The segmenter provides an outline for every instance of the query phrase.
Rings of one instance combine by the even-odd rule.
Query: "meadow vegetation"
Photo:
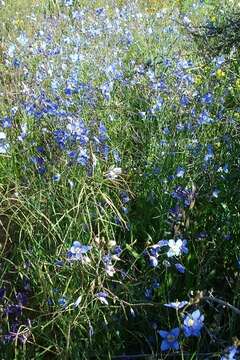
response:
[[[240,359],[239,325],[240,313],[240,214],[239,210],[240,162],[239,154],[240,88],[239,37],[240,9],[238,1],[196,0],[169,1],[79,0],[0,0],[0,292],[0,347],[2,359],[152,359]]]

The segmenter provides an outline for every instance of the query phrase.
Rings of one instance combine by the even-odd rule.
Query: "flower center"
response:
[[[168,342],[174,342],[175,340],[175,336],[171,335],[168,335],[167,338]]]
[[[188,326],[193,326],[194,324],[194,320],[193,319],[189,319],[188,324]]]

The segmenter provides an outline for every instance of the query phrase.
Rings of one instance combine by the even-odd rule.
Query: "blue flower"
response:
[[[5,117],[1,120],[1,124],[3,128],[10,128],[12,126],[12,122],[11,118],[7,117]]]
[[[183,95],[180,100],[180,105],[184,107],[187,107],[185,106],[189,105],[190,102],[188,96],[184,95]]]
[[[203,323],[204,319],[204,315],[202,315],[198,309],[191,314],[187,315],[184,320],[184,324],[183,328],[184,334],[186,337],[193,336],[200,336],[201,330],[204,324]]]
[[[16,58],[12,61],[14,62],[12,63],[15,68],[19,68],[21,64],[20,60]]]
[[[67,301],[65,297],[64,296],[58,299],[58,304],[62,307],[66,307],[67,303]]]
[[[210,143],[207,147],[207,153],[204,157],[204,161],[207,162],[214,158],[214,154],[213,147]]]
[[[145,292],[144,294],[146,299],[148,300],[152,300],[153,296],[153,289],[149,288],[147,288],[146,287]]]
[[[55,182],[59,182],[61,177],[62,176],[58,173],[59,174],[56,174],[52,176],[52,180]]]
[[[100,292],[96,294],[96,296],[100,301],[102,304],[108,305],[108,303],[107,299],[108,295],[106,292]]]
[[[172,308],[177,310],[182,308],[189,303],[187,302],[189,301],[180,301],[182,302],[177,301],[176,302],[172,302],[170,303],[164,304],[165,307]]]
[[[161,247],[160,245],[156,244],[154,245],[152,245],[149,249],[150,256],[152,256],[157,257],[159,254]]]
[[[224,55],[222,55],[216,58],[214,58],[213,62],[215,63],[217,68],[220,68],[223,63],[225,62],[225,58]]]
[[[157,279],[153,279],[152,285],[153,289],[155,289],[160,288],[160,284],[158,280]]]
[[[213,101],[213,95],[210,93],[206,93],[202,98],[202,103],[205,104],[211,104]]]
[[[73,244],[67,254],[68,260],[73,261],[89,262],[89,259],[86,254],[92,249],[92,246],[88,245],[83,245],[78,241],[74,241]]]
[[[180,329],[178,327],[168,331],[161,330],[157,333],[163,338],[161,345],[161,351],[166,351],[171,349],[175,350],[179,350],[180,344],[179,346],[178,338],[180,333]]]
[[[185,273],[185,269],[186,270],[184,266],[182,264],[178,263],[176,263],[175,266],[178,272],[183,273]]]
[[[73,4],[73,0],[64,0],[64,5],[68,6],[72,6]]]
[[[176,173],[176,177],[181,178],[183,177],[185,173],[185,169],[182,167],[177,167]]]
[[[210,124],[214,121],[213,120],[210,116],[208,111],[207,110],[203,110],[202,113],[200,113],[198,120],[198,124],[201,125]]]
[[[189,189],[182,188],[181,186],[177,186],[173,192],[172,191],[171,196],[175,199],[179,201],[183,201],[183,202],[186,207],[190,206],[191,202],[194,200],[195,196],[195,192]]]
[[[115,248],[113,250],[113,254],[117,256],[119,256],[122,252],[122,247],[119,245],[115,246]]]
[[[240,351],[239,350],[236,346],[232,345],[234,346],[231,346],[227,348],[225,354],[219,359],[222,360],[237,360],[236,354],[237,355],[238,355]]]
[[[149,258],[149,262],[151,267],[156,267],[158,265],[158,261],[157,257],[151,256]]]
[[[127,192],[121,192],[121,194],[120,194],[123,204],[125,204],[129,202],[130,200],[129,196]]]

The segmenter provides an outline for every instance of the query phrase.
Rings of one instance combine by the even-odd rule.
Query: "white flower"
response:
[[[9,144],[7,143],[6,142],[6,134],[4,132],[0,132],[0,154],[4,154],[7,153],[7,152],[9,148]]]
[[[109,264],[108,263],[105,267],[105,270],[107,274],[111,277],[115,274],[116,271],[113,265]]]
[[[108,305],[108,299],[107,301],[108,294],[105,292],[100,292],[96,294],[97,298],[99,299],[102,304]]]
[[[183,241],[180,239],[179,239],[176,241],[172,239],[171,238],[168,242],[169,249],[167,253],[168,258],[169,257],[178,256],[181,254],[181,249],[183,245]]]
[[[109,170],[106,175],[108,179],[115,180],[118,176],[122,174],[122,169],[119,167],[115,167],[117,168],[113,168],[109,169]]]
[[[6,138],[6,134],[4,132],[0,132],[0,140],[5,140]]]

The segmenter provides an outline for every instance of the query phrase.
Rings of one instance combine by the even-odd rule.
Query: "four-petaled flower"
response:
[[[86,254],[92,249],[92,246],[88,245],[84,245],[82,244],[78,241],[74,241],[73,244],[67,254],[68,260],[72,261],[76,261],[89,262],[89,260],[90,260]]]
[[[183,240],[179,239],[175,241],[176,240],[170,239],[168,242],[169,249],[167,253],[167,255],[168,257],[179,256],[183,253],[187,254],[188,252],[187,244],[187,240]]]
[[[179,344],[178,338],[180,333],[180,329],[178,327],[168,331],[161,330],[160,329],[159,334],[163,339],[161,345],[161,351],[166,351],[171,349],[175,350],[179,350],[180,345]]]
[[[191,314],[189,314],[185,317],[184,322],[183,328],[184,334],[186,337],[193,336],[200,336],[201,330],[204,324],[203,323],[204,319],[204,315],[202,315],[198,309]]]

